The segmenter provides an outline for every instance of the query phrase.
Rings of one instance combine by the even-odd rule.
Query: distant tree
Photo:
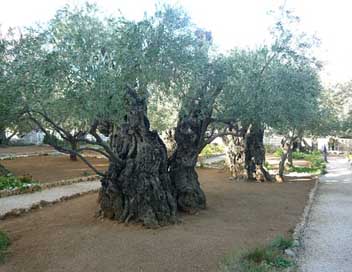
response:
[[[166,7],[157,11],[155,15],[136,22],[129,21],[122,17],[103,19],[96,15],[95,6],[87,6],[81,9],[64,8],[58,12],[48,25],[41,28],[30,29],[17,41],[14,47],[11,65],[12,88],[20,91],[27,117],[43,130],[49,137],[53,132],[72,146],[51,144],[62,152],[78,156],[103,177],[100,197],[101,211],[104,216],[126,222],[131,221],[142,222],[147,225],[163,224],[174,220],[177,205],[184,210],[183,201],[187,201],[183,187],[174,184],[174,180],[179,176],[172,174],[173,181],[170,180],[166,149],[157,132],[150,129],[147,108],[160,96],[183,97],[182,108],[186,109],[186,97],[190,96],[190,101],[195,101],[200,93],[199,82],[194,79],[206,79],[206,88],[210,84],[205,76],[213,77],[211,69],[205,69],[208,65],[207,39],[199,39],[189,18],[182,10]],[[98,172],[80,152],[90,150],[101,153],[110,160],[109,170],[105,173]],[[178,160],[173,157],[171,171],[176,174]],[[103,142],[100,132],[109,136],[109,143]],[[77,148],[76,143],[91,145]],[[86,134],[92,135],[94,140],[87,139]],[[193,105],[187,103],[187,111]],[[186,87],[188,93],[183,93]],[[191,94],[194,89],[197,94]]]
[[[30,129],[27,123],[23,120],[23,116],[24,112],[22,106],[22,102],[21,97],[19,92],[15,89],[10,88],[9,84],[10,80],[9,75],[9,66],[10,58],[9,51],[13,44],[10,40],[14,33],[9,32],[7,36],[0,38],[0,145],[8,144],[11,138],[20,132],[26,131]]]
[[[242,139],[232,138],[243,146],[235,152],[227,152],[234,157],[227,160],[236,164],[236,157],[241,159],[242,166],[231,165],[230,169],[245,169],[247,178],[255,178],[259,180],[272,180],[264,166],[265,158],[265,150],[263,140],[265,127],[273,127],[278,124],[277,117],[281,115],[292,118],[286,114],[294,104],[284,106],[288,95],[300,99],[300,94],[293,89],[277,88],[277,82],[285,80],[283,70],[292,75],[293,68],[297,70],[306,67],[311,67],[314,71],[320,68],[320,64],[310,53],[310,49],[317,44],[317,40],[306,35],[292,30],[292,25],[299,23],[299,19],[290,12],[280,7],[277,20],[272,30],[272,43],[270,47],[264,46],[254,50],[235,50],[230,57],[232,75],[227,83],[226,91],[222,98],[221,107],[226,109],[225,116],[237,124],[237,129],[241,134]],[[233,176],[243,176],[243,173],[236,171]],[[292,100],[292,104],[298,101]],[[282,84],[289,84],[289,81]],[[285,122],[290,122],[287,118]]]

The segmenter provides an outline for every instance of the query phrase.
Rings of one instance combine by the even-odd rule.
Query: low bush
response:
[[[246,252],[231,256],[225,259],[220,266],[222,272],[263,272],[286,271],[288,267],[293,267],[295,264],[293,260],[289,258],[284,254],[285,250],[292,247],[293,243],[292,239],[287,239],[281,236],[279,236],[268,245],[263,247],[258,247],[252,250]]]
[[[306,154],[306,153],[301,152],[297,151],[296,151],[292,153],[292,158],[295,159],[299,160],[300,159],[304,159]]]
[[[281,157],[282,156],[284,151],[283,150],[282,148],[277,148],[273,154],[274,156]]]
[[[0,231],[0,263],[2,263],[4,261],[5,255],[7,251],[8,246],[10,245],[10,242],[9,238],[4,232]]]
[[[7,190],[18,189],[23,190],[29,187],[34,186],[39,186],[39,183],[33,180],[32,179],[32,178],[28,176],[18,177],[12,175],[9,175],[5,176],[0,176],[0,190]]]
[[[293,158],[296,159],[302,159],[307,161],[310,162],[310,166],[308,167],[293,166],[289,168],[290,173],[291,172],[306,173],[321,174],[326,173],[326,164],[320,151],[314,151],[310,153],[294,152],[293,153]]]

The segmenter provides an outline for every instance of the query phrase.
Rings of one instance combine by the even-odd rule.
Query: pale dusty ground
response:
[[[53,148],[47,145],[36,146],[34,145],[32,146],[16,146],[4,147],[0,147],[0,157],[4,156],[5,155],[17,155],[34,154],[40,152],[51,152],[55,151]]]
[[[321,178],[321,182],[318,189],[317,194],[305,232],[303,241],[305,250],[300,257],[300,270],[306,272],[348,272],[352,271],[352,169],[345,158],[329,158],[328,170],[328,174]]]
[[[100,221],[94,217],[97,206],[97,194],[92,194],[29,213],[21,217],[0,221],[0,229],[8,232],[12,242],[9,255],[4,265],[0,267],[0,272],[56,272],[60,271],[87,272],[118,272],[141,271],[145,272],[192,271],[216,271],[219,261],[234,250],[247,249],[267,242],[280,234],[284,234],[295,226],[300,219],[310,190],[314,183],[306,180],[281,184],[264,183],[234,182],[229,180],[227,174],[221,171],[203,169],[199,171],[201,183],[207,196],[208,208],[197,215],[181,216],[182,223],[155,230],[144,229],[139,226],[125,226],[109,220]]]
[[[0,198],[0,216],[5,214],[15,209],[29,209],[32,205],[40,203],[42,201],[53,202],[60,199],[62,197],[69,197],[76,194],[91,191],[100,188],[100,181],[92,181],[88,182],[82,182],[53,188],[47,189],[33,193],[12,196]]]

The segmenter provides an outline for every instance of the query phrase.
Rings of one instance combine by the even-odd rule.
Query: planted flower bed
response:
[[[22,177],[17,177],[10,174],[5,176],[0,176],[0,191],[5,190],[17,190],[24,191],[28,189],[29,188],[38,187],[40,190],[40,186],[39,183],[35,181],[30,177],[26,176]]]

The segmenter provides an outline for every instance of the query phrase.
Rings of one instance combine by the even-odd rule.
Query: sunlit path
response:
[[[100,185],[100,181],[96,181],[92,182],[83,182],[64,186],[48,189],[33,193],[29,194],[19,195],[1,198],[0,199],[0,217],[14,210],[23,209],[30,209],[34,205],[38,204],[42,201],[50,202],[54,202],[58,200],[63,197],[71,197],[78,194],[85,193],[90,191],[99,189]]]
[[[346,159],[340,158],[331,158],[328,167],[328,174],[322,177],[321,181],[304,236],[304,251],[299,261],[301,271],[308,272],[338,272],[351,271],[352,263],[352,169]]]

